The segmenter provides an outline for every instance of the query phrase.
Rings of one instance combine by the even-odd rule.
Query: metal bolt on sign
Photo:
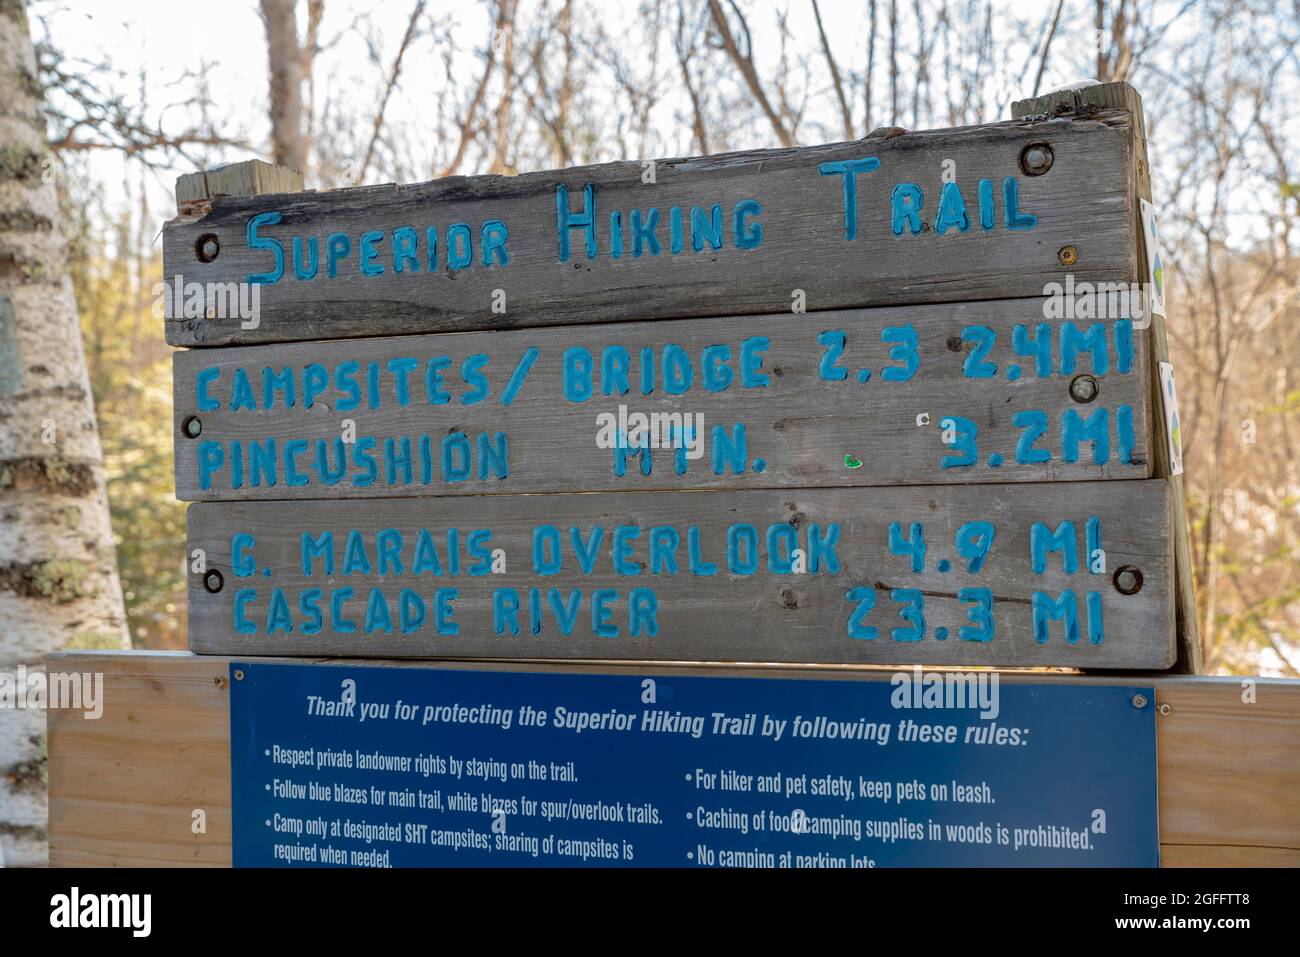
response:
[[[1122,595],[1133,595],[1140,591],[1143,586],[1143,577],[1141,572],[1136,566],[1124,565],[1116,570],[1113,577],[1114,586]]]
[[[1093,401],[1099,393],[1099,385],[1094,376],[1087,374],[1081,374],[1072,380],[1069,387],[1069,392],[1074,401],[1085,404]]]
[[[196,242],[195,247],[196,256],[200,262],[210,263],[216,260],[220,251],[220,244],[216,234],[206,233],[200,236]]]
[[[1049,171],[1053,164],[1054,158],[1053,150],[1047,143],[1041,142],[1028,144],[1020,153],[1020,166],[1025,173],[1030,176],[1040,176]]]

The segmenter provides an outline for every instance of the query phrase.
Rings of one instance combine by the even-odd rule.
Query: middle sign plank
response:
[[[541,658],[935,664],[1162,669],[1174,660],[1169,495],[1165,481],[978,486],[522,495],[352,501],[200,503],[188,509],[188,544],[195,563],[189,594],[191,648],[198,653],[423,657]]]
[[[177,495],[184,500],[333,498],[367,496],[881,485],[1140,478],[1151,474],[1147,334],[1127,319],[1078,318],[1072,298],[1043,298],[745,317],[386,338],[189,351],[174,356]]]

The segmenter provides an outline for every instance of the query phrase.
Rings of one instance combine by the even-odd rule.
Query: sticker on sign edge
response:
[[[1156,209],[1150,201],[1141,198],[1140,205],[1147,265],[1148,301],[1150,312],[1154,315],[1166,316],[1165,301],[1165,255],[1160,237]]]
[[[1164,410],[1166,425],[1166,431],[1169,447],[1170,475],[1179,475],[1183,473],[1180,426],[1181,422],[1175,384],[1173,363],[1161,360],[1159,367],[1162,405]]]

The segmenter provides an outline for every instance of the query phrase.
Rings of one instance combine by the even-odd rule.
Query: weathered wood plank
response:
[[[1063,297],[786,315],[405,337],[186,351],[174,356],[176,489],[181,500],[266,499],[519,492],[842,486],[1147,477],[1151,461],[1146,336],[1126,320],[1075,318]],[[662,416],[651,435],[629,435],[630,451],[613,448],[615,429],[637,414]],[[1089,376],[1096,394],[1079,388]],[[688,425],[697,440],[683,443]]]
[[[781,312],[803,299],[808,310],[1035,296],[1069,270],[1081,281],[1130,282],[1135,257],[1131,118],[1116,111],[1080,119],[1005,123],[822,146],[641,163],[626,162],[511,177],[455,177],[424,184],[216,200],[206,217],[170,223],[164,235],[165,274],[178,290],[167,301],[167,339],[176,346],[214,345],[611,321]],[[226,308],[199,295],[193,312],[183,307],[185,285],[259,282],[257,309]],[[1051,167],[1033,176],[1021,166],[1022,152],[1035,143],[1051,146]],[[570,217],[594,209],[593,246],[587,249],[588,232]],[[429,268],[429,227],[436,229],[436,259]],[[299,240],[298,271],[312,279],[296,279],[293,239]],[[941,177],[946,167],[957,177],[946,192]]]
[[[53,709],[48,714],[50,814],[50,859],[52,866],[229,866],[231,834],[229,699],[225,672],[187,654],[174,652],[127,652],[116,654],[63,653],[49,658],[48,672],[103,674],[103,715],[97,720],[86,720],[80,711]],[[194,829],[194,811],[203,811],[203,830]]]
[[[428,657],[549,658],[866,663],[882,662],[1163,669],[1173,661],[1168,498],[1164,482],[1025,484],[1008,495],[1003,487],[972,486],[609,494],[197,504],[188,511],[188,547],[202,550],[206,573],[191,573],[188,600],[191,649],[203,653]],[[1078,605],[1075,625],[1047,619],[1048,604],[1057,600]],[[1132,595],[1119,592],[1121,568],[1137,568],[1143,584]],[[1062,551],[1046,551],[1050,535],[1059,528]]]
[[[75,652],[50,656],[49,671],[103,674],[106,706],[101,720],[87,722],[77,710],[49,711],[51,865],[56,866],[229,866],[231,858],[228,658],[152,652]],[[1300,692],[1300,682],[1254,678],[1255,703],[1244,703],[1240,679],[1179,677],[1142,678],[1156,688],[1159,809],[1162,866],[1300,866]],[[460,662],[389,662],[394,667],[556,671],[590,673],[680,674],[682,669],[666,666],[524,664]],[[691,674],[887,682],[889,669],[693,668]],[[1001,680],[1095,685],[1132,679],[1003,674]],[[206,811],[206,831],[194,833],[193,811]]]
[[[219,166],[178,177],[175,188],[178,210],[183,214],[201,215],[210,209],[212,200],[224,197],[244,197],[275,193],[298,192],[304,189],[304,178],[301,171],[254,159]]]
[[[1155,475],[1169,481],[1175,519],[1173,540],[1175,557],[1177,630],[1179,638],[1176,671],[1195,674],[1202,670],[1202,661],[1189,530],[1187,523],[1183,476],[1171,474],[1168,437],[1162,405],[1155,405],[1153,426]],[[1124,82],[1115,82],[1053,92],[1037,98],[1014,102],[1011,106],[1012,118],[1023,119],[1033,116],[1084,116],[1121,108],[1131,115],[1134,128],[1130,164],[1135,170],[1136,201],[1153,201],[1151,173],[1146,144],[1146,128],[1141,97],[1135,88]],[[1170,360],[1165,316],[1152,315],[1148,355],[1153,383],[1159,384],[1158,365]],[[1136,215],[1130,229],[1136,234],[1133,269],[1135,275],[1146,276],[1139,264],[1145,260],[1146,250],[1140,215]]]

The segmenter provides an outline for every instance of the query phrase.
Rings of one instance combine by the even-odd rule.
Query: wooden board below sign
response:
[[[1131,116],[1114,111],[1070,119],[1026,120],[820,146],[595,166],[515,176],[454,177],[422,184],[218,199],[204,216],[177,219],[163,233],[167,341],[185,347],[648,319],[774,313],[801,302],[809,310],[1034,296],[1069,272],[1079,281],[1129,282],[1136,279]],[[1050,149],[1051,165],[1027,169],[1021,155],[1031,146]]]
[[[49,709],[50,864],[54,866],[229,867],[232,858],[229,658],[139,651],[58,653],[49,657],[48,672],[103,674],[104,714],[90,722],[77,709]],[[1300,866],[1300,681],[1253,677],[1247,703],[1240,678],[1158,676],[1141,679],[1155,688],[1161,866]],[[393,667],[661,675],[682,674],[681,667],[457,662],[390,662]],[[691,668],[690,674],[888,682],[890,669]],[[1000,681],[1097,685],[1133,679],[1003,673]],[[206,829],[194,828],[194,810],[206,810]]]
[[[1174,657],[1169,502],[1166,482],[1136,482],[568,495],[197,504],[188,511],[188,544],[207,570],[189,575],[190,648],[201,653],[426,657],[961,664],[1166,669]]]
[[[859,310],[356,340],[187,351],[174,355],[176,489],[183,500],[282,499],[526,492],[788,487],[1140,478],[1151,474],[1147,332],[1126,319],[1075,317],[1074,299],[1032,299]],[[629,441],[647,450],[612,448],[640,414],[655,427]],[[1077,393],[1076,378],[1091,376],[1096,393]],[[696,441],[681,441],[689,425]]]

